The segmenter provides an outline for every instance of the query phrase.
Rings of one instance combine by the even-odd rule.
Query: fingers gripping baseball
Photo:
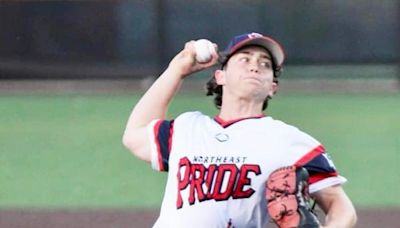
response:
[[[203,39],[198,41],[190,41],[186,43],[184,49],[176,55],[170,63],[169,66],[177,71],[183,77],[187,76],[198,71],[208,68],[214,65],[218,62],[217,45]]]

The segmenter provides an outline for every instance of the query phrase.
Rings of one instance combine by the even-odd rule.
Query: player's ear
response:
[[[215,80],[218,85],[224,85],[225,83],[225,71],[221,70],[217,69],[219,70],[217,70],[214,72],[214,76]]]
[[[278,87],[279,87],[277,82],[272,82],[271,89],[268,95],[271,97],[277,93],[278,89]]]

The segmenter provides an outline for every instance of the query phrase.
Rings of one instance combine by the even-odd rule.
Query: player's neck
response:
[[[238,100],[240,101],[232,102],[223,102],[218,116],[222,119],[227,121],[237,119],[252,117],[264,115],[262,111],[262,104],[257,103],[253,102],[249,102],[242,100]]]

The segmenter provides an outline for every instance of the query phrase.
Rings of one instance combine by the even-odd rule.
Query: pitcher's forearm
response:
[[[168,68],[153,84],[143,96],[136,105],[133,110],[129,118],[127,127],[144,127],[150,122],[155,119],[162,119],[166,117],[167,110],[170,103],[172,99],[178,90],[182,83],[182,77],[176,72],[172,69]]]
[[[326,214],[325,223],[322,227],[331,228],[339,227],[348,228],[354,227],[357,221],[357,217],[355,209],[352,203],[346,194],[343,190],[341,186],[333,186],[320,191],[315,194],[317,203]]]
[[[356,213],[354,208],[350,203],[346,202],[342,202],[336,203],[336,202],[332,204],[341,204],[339,205],[332,205],[332,209],[331,210],[326,216],[326,221],[325,227],[336,227],[351,228],[355,226],[357,219]]]
[[[144,161],[151,162],[151,156],[150,139],[147,133],[148,132],[147,127],[150,122],[156,119],[165,119],[169,105],[182,83],[183,78],[193,74],[194,73],[212,66],[218,62],[218,54],[215,52],[209,62],[205,63],[197,63],[195,60],[195,56],[194,41],[190,41],[185,44],[185,48],[174,57],[169,64],[168,68],[164,72],[153,84],[134,107],[129,117],[123,137],[123,143],[131,152]]]

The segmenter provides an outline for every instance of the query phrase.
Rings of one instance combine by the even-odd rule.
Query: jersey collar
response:
[[[224,128],[226,128],[233,124],[234,124],[243,120],[252,119],[257,119],[262,118],[266,116],[265,114],[259,114],[261,115],[247,117],[241,118],[230,120],[225,120],[218,116],[215,116],[214,119],[218,124]]]

